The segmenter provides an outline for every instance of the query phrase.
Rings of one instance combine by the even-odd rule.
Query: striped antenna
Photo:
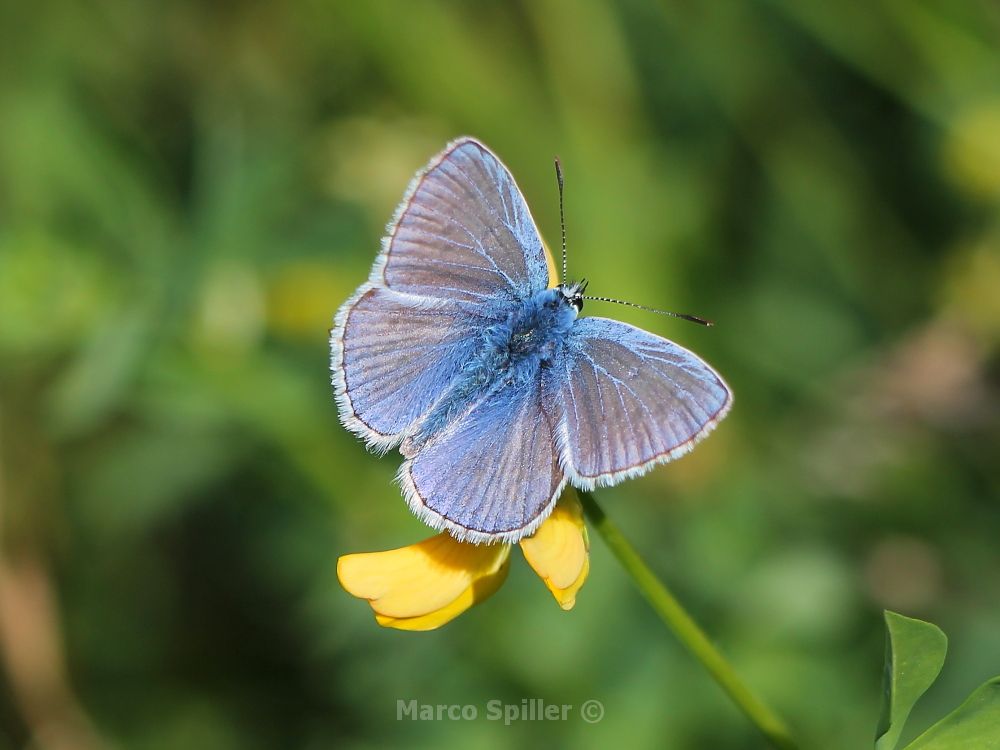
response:
[[[561,229],[562,247],[562,281],[564,285],[567,280],[567,256],[566,233],[564,214],[564,202],[563,198],[564,184],[563,176],[560,159],[556,156],[554,160],[559,193],[559,205]]]
[[[635,303],[606,297],[594,296],[583,296],[584,300],[600,301],[623,305],[655,313],[685,320],[705,326],[710,327],[714,325],[713,321],[698,316],[668,311],[661,310]]]

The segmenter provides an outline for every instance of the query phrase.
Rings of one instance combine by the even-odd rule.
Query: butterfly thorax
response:
[[[560,345],[577,316],[577,311],[560,289],[546,289],[520,304],[502,324],[492,327],[486,347],[491,348],[500,365],[507,366],[516,365],[523,360],[544,362],[550,359],[554,348]]]
[[[516,388],[538,377],[539,370],[548,366],[563,343],[579,312],[570,299],[559,287],[542,291],[519,303],[503,318],[481,330],[479,346],[463,367],[460,376],[420,423],[415,433],[405,441],[401,450],[405,455],[418,448],[484,397],[502,388]]]

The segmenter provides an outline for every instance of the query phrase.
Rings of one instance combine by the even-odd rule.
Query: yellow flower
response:
[[[576,594],[583,585],[589,572],[589,542],[580,504],[574,491],[567,491],[557,505],[550,516],[531,537],[521,540],[520,545],[527,562],[543,580],[563,610],[573,609]]]
[[[477,545],[461,542],[443,532],[413,545],[383,552],[350,554],[339,558],[337,572],[342,586],[352,595],[369,601],[379,625],[406,630],[430,630],[438,628],[494,593],[505,580],[509,567],[510,545]],[[561,498],[550,516],[531,537],[521,540],[520,546],[527,561],[540,577],[563,609],[571,609],[589,571],[589,544],[580,504],[575,492],[568,490]]]

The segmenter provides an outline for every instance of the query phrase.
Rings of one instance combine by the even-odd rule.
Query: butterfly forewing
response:
[[[696,355],[667,340],[621,322],[596,317],[577,320],[569,336],[561,369],[560,400],[564,413],[562,457],[572,482],[578,486],[609,485],[685,453],[723,417],[731,403],[731,393],[721,377]]]
[[[484,146],[471,138],[454,141],[415,179],[386,240],[380,279],[389,288],[421,296],[478,302],[522,299],[547,286],[548,272],[541,240],[525,201],[506,167]]]

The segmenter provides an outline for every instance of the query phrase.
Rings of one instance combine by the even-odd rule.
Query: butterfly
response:
[[[515,542],[532,534],[549,515],[567,482],[582,489],[612,485],[686,453],[727,414],[733,397],[723,379],[701,358],[672,342],[626,323],[599,317],[581,317],[586,281],[551,286],[546,250],[525,201],[509,170],[485,145],[468,136],[451,142],[415,176],[388,227],[368,280],[338,310],[330,337],[332,379],[341,422],[380,454],[397,447],[404,459],[397,476],[410,509],[424,522],[463,541],[476,543]]]

